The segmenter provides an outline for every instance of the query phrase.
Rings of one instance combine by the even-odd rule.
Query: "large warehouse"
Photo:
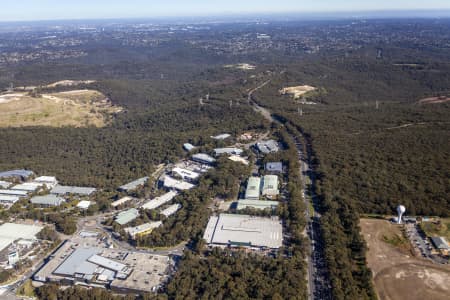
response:
[[[12,243],[17,240],[35,240],[38,233],[42,230],[42,226],[10,223],[5,223],[0,226],[0,251],[8,247]]]
[[[206,242],[211,246],[233,246],[257,248],[259,249],[264,248],[277,249],[282,246],[282,224],[278,217],[267,218],[244,215],[222,214],[218,216],[213,216],[210,218],[203,237]]]
[[[245,199],[254,200],[259,200],[260,195],[261,183],[261,179],[258,177],[250,177],[248,181],[246,190],[245,195]]]

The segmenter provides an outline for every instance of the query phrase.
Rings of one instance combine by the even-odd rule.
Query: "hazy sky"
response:
[[[243,13],[264,13],[271,12],[278,13],[282,12],[337,11],[389,10],[450,9],[450,0],[269,0],[135,0],[0,0],[0,21],[23,20],[75,19],[106,18],[158,17],[165,16],[196,16]]]

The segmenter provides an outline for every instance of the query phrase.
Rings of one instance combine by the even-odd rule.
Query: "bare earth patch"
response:
[[[25,92],[17,92],[0,95],[0,127],[46,126],[58,127],[65,126],[84,127],[91,126],[102,127],[107,124],[111,115],[122,111],[122,108],[112,105],[110,101],[100,92],[93,90],[74,90],[66,92],[44,94],[34,97]]]
[[[386,237],[402,236],[399,226],[392,224],[385,220],[367,219],[361,219],[360,224],[362,229],[362,233],[367,243],[368,247],[367,259],[369,267],[373,270],[375,288],[380,299],[393,300],[399,300],[406,299],[410,300],[429,299],[440,300],[448,299],[450,292],[450,267],[442,265],[435,264],[425,259],[414,257],[405,245],[399,247],[394,243],[386,242]]]
[[[225,68],[233,68],[243,70],[253,70],[257,67],[256,66],[246,63],[241,63],[237,64],[231,65],[226,65]]]
[[[293,95],[294,99],[298,99],[305,94],[312,91],[316,90],[316,88],[311,86],[305,85],[301,86],[287,87],[281,89],[279,92],[282,95],[288,94]]]

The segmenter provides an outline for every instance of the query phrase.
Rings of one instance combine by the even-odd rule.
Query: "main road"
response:
[[[306,206],[305,217],[307,223],[306,232],[306,236],[309,241],[309,254],[306,259],[307,263],[307,278],[308,300],[325,300],[332,299],[331,292],[331,288],[328,279],[323,250],[323,243],[320,231],[320,215],[316,209],[318,206],[314,192],[313,186],[315,182],[314,173],[310,167],[310,159],[305,152],[308,146],[305,141],[301,142],[300,139],[305,140],[303,136],[299,137],[292,134],[292,137],[296,144],[300,166],[300,172],[302,183],[303,198]],[[253,109],[269,121],[273,123],[280,123],[272,115],[269,110],[261,106],[254,100],[253,93],[268,84],[271,80],[268,80],[248,92],[248,103],[253,106]],[[312,216],[309,208],[312,207]]]

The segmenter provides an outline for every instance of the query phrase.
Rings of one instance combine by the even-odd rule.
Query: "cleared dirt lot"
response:
[[[413,256],[406,245],[398,247],[392,243],[386,242],[386,240],[392,240],[392,237],[401,235],[400,227],[392,224],[385,220],[367,219],[361,219],[361,223],[362,233],[367,243],[369,250],[367,254],[368,264],[374,274],[374,282],[376,290],[380,299],[399,300],[404,299],[412,300],[427,299],[440,300],[449,299],[450,291],[450,269],[449,265],[436,265],[427,260]]]
[[[316,90],[316,88],[311,86],[305,85],[301,86],[299,86],[287,87],[283,88],[278,92],[282,95],[288,94],[291,95],[296,99],[300,98],[300,97],[309,92]]]
[[[120,107],[112,106],[105,96],[99,92],[94,90],[74,90],[66,92],[44,94],[33,97],[29,94],[25,92],[20,92],[8,93],[0,95],[0,127],[42,126],[50,126],[54,127],[69,126],[79,127],[92,126],[101,127],[106,125],[108,121],[107,116],[121,111]]]

